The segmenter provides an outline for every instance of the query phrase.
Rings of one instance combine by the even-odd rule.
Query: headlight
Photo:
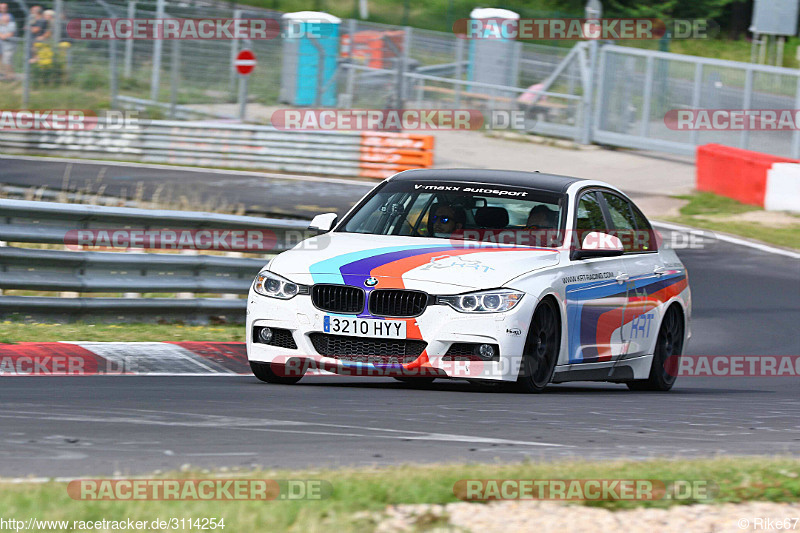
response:
[[[506,289],[497,289],[499,290],[483,291],[459,295],[445,296],[437,296],[436,301],[438,303],[448,305],[460,312],[467,313],[491,313],[508,311],[514,308],[522,298],[524,293]]]
[[[259,294],[270,297],[287,300],[297,295],[300,289],[299,285],[291,282],[273,273],[266,271],[262,271],[256,276],[253,287],[255,291]]]

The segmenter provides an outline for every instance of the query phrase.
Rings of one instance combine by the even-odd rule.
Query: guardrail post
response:
[[[232,96],[236,92],[237,70],[235,66],[235,61],[239,51],[239,39],[237,38],[231,39],[230,68],[230,92]],[[243,11],[239,9],[235,9],[233,13],[233,18],[237,20],[243,17]]]
[[[162,51],[162,40],[158,35],[154,41],[151,80],[151,99],[153,102],[157,102],[159,98],[161,61]],[[165,18],[165,0],[157,0],[157,5],[156,18],[161,19]]]
[[[640,129],[640,135],[643,137],[648,137],[650,112],[652,103],[652,99],[654,71],[654,60],[653,56],[648,56],[646,64],[646,70],[644,87],[641,122]]]
[[[177,112],[178,88],[179,80],[180,58],[180,41],[176,39],[172,41],[171,76],[171,86],[170,109],[170,118],[174,120],[176,119]]]
[[[412,42],[412,27],[406,26],[404,29],[404,39],[400,60],[398,67],[397,108],[402,110],[405,106],[405,75],[407,68],[410,55],[410,49]]]
[[[746,72],[743,100],[743,110],[750,110],[752,103],[753,84],[754,72],[752,68],[748,68]],[[745,127],[740,134],[740,148],[747,149],[749,144],[749,130]]]
[[[357,31],[357,23],[355,19],[348,19],[348,28],[350,43],[347,59],[348,61],[345,65],[347,70],[346,81],[346,88],[347,100],[342,100],[342,107],[351,107],[355,99],[354,93],[355,89],[355,78],[356,72],[353,59],[353,52],[355,44],[355,35]]]
[[[697,62],[695,68],[695,75],[692,99],[692,109],[699,109],[702,93],[702,87],[703,65],[701,62]],[[693,128],[690,134],[690,143],[694,146],[698,145],[699,131],[697,128]]]
[[[137,292],[125,292],[122,297],[129,299],[137,299],[142,297],[142,294]],[[131,248],[126,251],[126,253],[141,253],[146,250],[139,248]],[[147,271],[142,269],[141,274],[143,276],[147,276]]]
[[[29,104],[31,76],[31,65],[30,61],[31,57],[32,41],[32,37],[30,27],[29,13],[26,12],[24,45],[23,60],[23,83],[22,108],[27,108]]]
[[[458,38],[456,40],[456,56],[455,77],[457,81],[462,81],[463,77],[464,45],[464,39]],[[454,87],[455,93],[455,109],[461,109],[461,98],[462,86],[460,83],[456,83]]]
[[[227,257],[239,258],[243,257],[243,252],[236,252],[230,251],[224,253],[224,256]],[[234,300],[239,298],[239,295],[232,293],[226,293],[221,296],[225,299],[229,299]]]
[[[118,84],[117,51],[117,40],[114,39],[109,40],[110,70],[110,95],[111,107],[112,109],[117,107]]]
[[[63,6],[63,0],[55,0],[54,4],[54,8],[55,14],[54,19],[55,21],[53,29],[53,41],[56,45],[61,42],[61,32],[62,28],[61,21],[64,20],[63,15],[64,11]]]
[[[239,106],[238,117],[240,122],[245,122],[246,118],[246,110],[248,94],[248,83],[249,75],[239,75]]]
[[[124,57],[124,68],[123,73],[124,77],[129,78],[131,77],[132,73],[133,49],[134,43],[132,36],[126,39]],[[128,4],[127,15],[129,19],[134,19],[136,11],[136,1],[130,0]]]
[[[591,40],[589,43],[589,57],[588,82],[584,96],[583,104],[584,108],[582,115],[583,122],[582,127],[582,133],[580,139],[580,143],[586,145],[591,144],[592,138],[592,119],[594,115],[592,109],[594,98],[594,87],[597,74],[597,65],[599,50],[599,44],[597,40]]]
[[[191,299],[195,298],[195,293],[191,292],[176,292],[176,298],[181,299]],[[194,256],[199,255],[197,250],[193,249],[184,249],[180,251],[182,255],[192,255]]]
[[[62,291],[60,292],[59,293],[59,297],[64,298],[77,298],[81,297],[79,292],[71,291]],[[65,244],[64,246],[63,244],[63,249],[67,251],[71,251],[75,252],[77,250],[72,250]]]

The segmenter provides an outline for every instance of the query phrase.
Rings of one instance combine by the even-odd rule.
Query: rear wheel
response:
[[[678,364],[683,349],[684,331],[683,317],[678,305],[672,305],[665,315],[659,330],[649,376],[647,379],[627,382],[628,389],[636,391],[669,391],[676,381]]]
[[[526,341],[517,384],[518,388],[523,392],[538,393],[543,391],[552,378],[557,361],[561,338],[557,306],[551,298],[546,298],[538,306],[534,313]]]
[[[287,371],[285,365],[272,364],[268,363],[262,363],[250,361],[250,366],[253,373],[259,380],[273,384],[282,384],[289,385],[297,383],[303,376],[302,374],[298,376],[298,370]]]

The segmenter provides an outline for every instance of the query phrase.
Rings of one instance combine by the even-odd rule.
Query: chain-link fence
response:
[[[619,146],[692,154],[696,145],[713,141],[776,154],[800,157],[800,134],[784,131],[683,131],[668,127],[664,116],[674,109],[800,109],[799,71],[578,41],[572,48],[508,41],[463,39],[453,33],[351,20],[337,24],[327,43],[301,43],[281,35],[271,39],[167,40],[75,40],[66,31],[66,22],[78,18],[185,18],[266,19],[287,26],[277,11],[185,0],[55,0],[36,4],[57,11],[52,37],[41,44],[29,32],[20,32],[17,38],[31,39],[31,47],[18,42],[14,69],[25,77],[26,91],[45,93],[59,84],[68,90],[57,93],[60,105],[69,105],[73,92],[107,90],[109,105],[146,108],[154,118],[180,118],[196,115],[238,117],[239,77],[233,65],[238,51],[252,49],[259,64],[249,77],[247,121],[267,122],[273,110],[284,107],[466,109],[482,111],[523,111],[527,131]],[[30,0],[16,0],[19,27],[32,7]],[[49,48],[51,60],[42,62]]]
[[[800,131],[774,128],[729,128],[699,127],[680,129],[664,118],[668,113],[683,110],[701,110],[716,111],[752,110],[787,111],[796,115],[800,105],[800,70],[790,69],[605,45],[601,50],[598,99],[593,139],[611,144],[690,154],[698,144],[716,143],[784,156],[800,157]]]

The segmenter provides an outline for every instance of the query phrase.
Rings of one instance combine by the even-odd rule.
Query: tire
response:
[[[250,366],[253,373],[258,379],[264,382],[275,384],[291,385],[297,383],[304,376],[287,376],[285,371],[281,372],[279,368],[277,373],[274,371],[270,363],[261,363],[250,361]],[[273,366],[277,367],[280,365],[275,365]]]
[[[662,392],[669,391],[675,383],[677,376],[672,374],[667,369],[678,369],[679,358],[682,354],[684,337],[684,325],[682,313],[677,305],[671,305],[663,319],[659,330],[650,371],[648,379],[642,380],[636,380],[625,383],[629,389],[635,391],[658,391]]]
[[[560,349],[561,340],[560,321],[558,309],[554,301],[550,298],[545,298],[537,307],[533,315],[525,345],[520,368],[520,373],[516,382],[518,390],[528,393],[541,393],[552,380]]]

